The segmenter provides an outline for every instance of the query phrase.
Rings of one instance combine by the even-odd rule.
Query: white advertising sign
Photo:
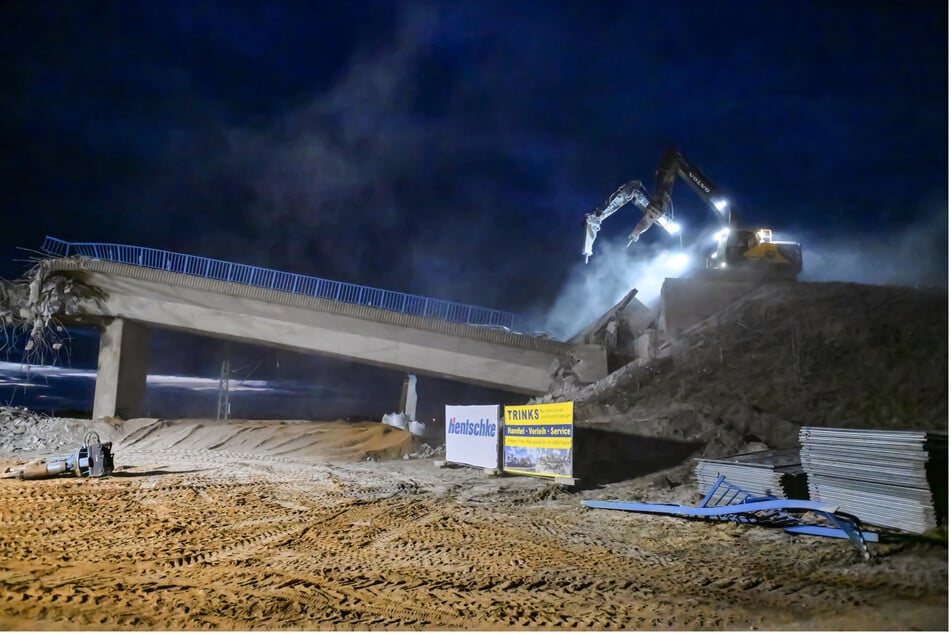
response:
[[[465,406],[447,405],[445,409],[446,431],[446,461],[486,468],[499,468],[499,405],[471,405]]]

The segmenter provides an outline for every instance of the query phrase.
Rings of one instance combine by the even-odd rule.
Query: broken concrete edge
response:
[[[638,292],[635,287],[623,298],[613,306],[591,322],[585,326],[577,333],[566,340],[568,343],[577,344],[588,344],[595,343],[592,338],[612,319],[616,319],[624,310]]]
[[[13,332],[6,331],[6,335],[15,337],[19,331],[25,333],[24,362],[31,365],[47,365],[51,359],[55,364],[58,352],[69,339],[68,335],[60,335],[65,331],[60,319],[82,314],[85,301],[100,302],[107,296],[104,292],[88,282],[88,276],[84,270],[58,271],[51,269],[48,260],[40,260],[19,279],[12,281],[0,279],[0,324],[5,330],[12,326]]]

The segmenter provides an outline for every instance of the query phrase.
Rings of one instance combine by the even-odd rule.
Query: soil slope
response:
[[[658,358],[643,364],[631,363],[592,386],[556,392],[537,400],[544,402],[574,400],[577,425],[688,443],[695,456],[724,456],[761,443],[773,448],[796,446],[799,426],[899,429],[948,430],[948,299],[946,289],[921,289],[838,283],[765,284],[661,348]]]

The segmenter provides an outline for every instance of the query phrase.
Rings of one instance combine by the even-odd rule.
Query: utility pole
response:
[[[216,420],[228,420],[230,416],[230,402],[229,398],[230,378],[230,359],[226,358],[222,363],[219,381],[218,402]]]

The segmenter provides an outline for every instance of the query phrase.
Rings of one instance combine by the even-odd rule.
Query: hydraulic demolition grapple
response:
[[[74,454],[62,457],[37,459],[16,467],[8,468],[1,477],[28,480],[49,478],[61,475],[75,475],[81,477],[100,477],[110,475],[114,467],[111,442],[101,443],[99,435],[95,432],[87,432],[84,437],[83,444]]]

